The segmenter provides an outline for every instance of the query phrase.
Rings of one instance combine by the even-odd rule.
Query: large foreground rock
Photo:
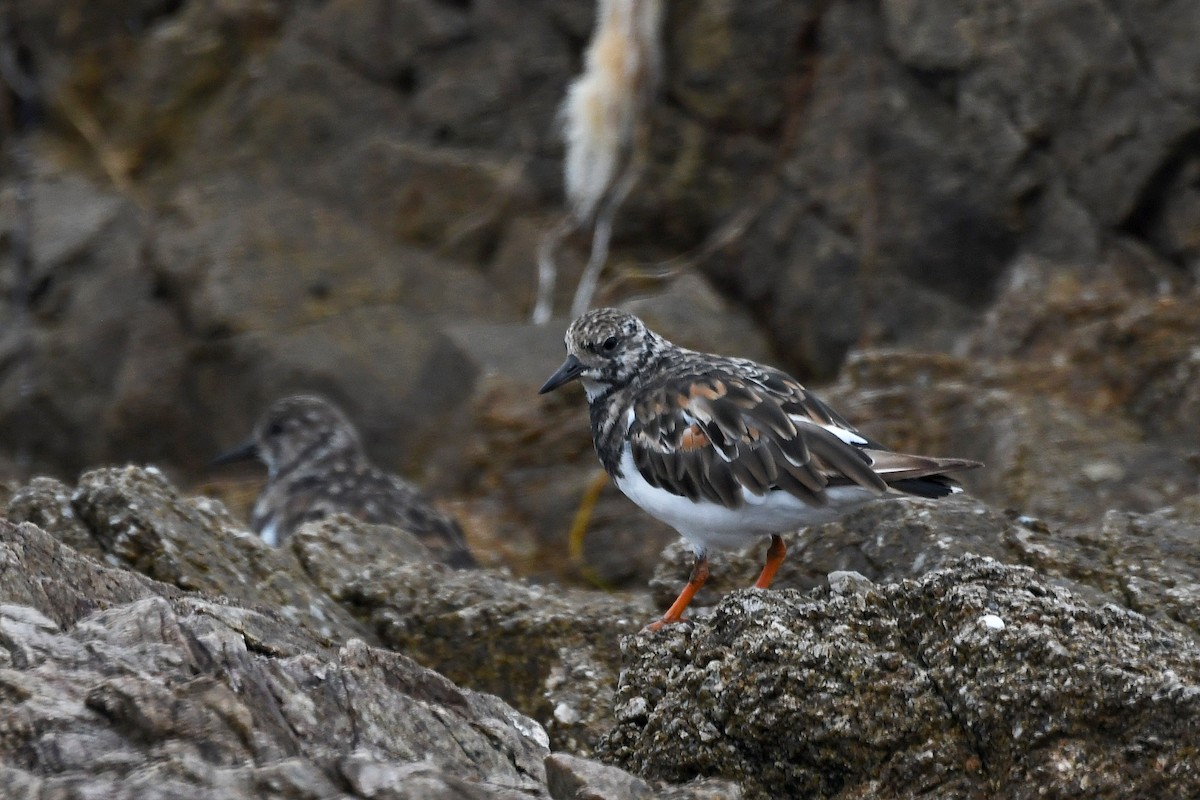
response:
[[[537,724],[494,697],[459,688],[405,656],[368,646],[357,639],[331,650],[279,614],[261,613],[188,593],[74,553],[34,526],[0,522],[0,664],[0,794],[7,798],[74,797],[136,798],[547,797],[542,761],[547,754],[545,734]]]
[[[645,776],[677,781],[703,774],[739,780],[753,797],[893,798],[932,795],[945,798],[1080,796],[1110,798],[1195,796],[1200,790],[1200,740],[1194,726],[1200,712],[1200,650],[1194,642],[1115,605],[1093,606],[1027,570],[972,556],[914,581],[836,593],[826,590],[807,595],[794,591],[740,591],[725,598],[709,620],[624,640],[626,662],[615,708],[618,722],[604,746],[612,760]]]
[[[615,643],[656,616],[649,599],[532,585],[497,571],[456,571],[428,562],[427,554],[408,532],[388,526],[369,525],[342,515],[306,525],[281,549],[269,547],[234,521],[218,501],[182,496],[157,469],[130,466],[87,471],[74,488],[45,477],[15,490],[6,515],[14,522],[32,522],[57,539],[79,579],[51,597],[68,608],[95,608],[105,594],[86,583],[92,562],[81,553],[123,569],[105,571],[105,587],[114,575],[135,587],[150,585],[182,595],[193,591],[248,611],[270,613],[290,622],[276,633],[296,633],[333,648],[355,638],[401,651],[464,687],[496,694],[549,729],[554,746],[586,755],[609,726],[620,658]],[[16,563],[36,586],[59,569],[52,560]],[[279,646],[259,637],[256,647],[274,652]],[[123,601],[146,595],[140,590],[117,595]],[[24,604],[32,602],[26,593],[7,601]]]
[[[835,524],[800,532],[773,592],[730,591],[757,573],[761,552],[714,561],[715,612],[651,636],[636,632],[663,607],[649,598],[534,585],[495,571],[456,571],[425,562],[402,531],[335,518],[307,526],[282,549],[269,549],[235,523],[216,501],[184,498],[157,470],[130,467],[93,470],[72,487],[44,478],[14,490],[7,513],[25,524],[0,519],[0,797],[300,798],[655,797],[821,796],[847,798],[1025,796],[1042,787],[1051,795],[1190,796],[1200,790],[1194,722],[1200,712],[1200,648],[1197,644],[1199,505],[1193,502],[1147,514],[1112,510],[1100,523],[1058,528],[966,500],[873,504]],[[1037,572],[962,553],[972,550],[1037,566]],[[847,580],[850,569],[876,582]],[[548,744],[561,752],[544,764]],[[589,760],[597,751],[615,764]]]
[[[183,497],[158,469],[127,466],[85,472],[74,489],[52,479],[40,478],[17,491],[9,504],[8,519],[37,523],[77,550],[128,568],[178,588],[217,594],[248,606],[274,609],[305,631],[337,644],[351,637],[371,638],[365,629],[302,574],[286,551],[273,549],[231,517],[219,501]]]
[[[251,798],[425,800],[633,798],[712,800],[740,797],[738,787],[720,779],[661,788],[617,768],[566,753],[550,757],[545,729],[497,697],[461,687],[403,654],[369,646],[357,638],[335,646],[280,612],[242,607],[229,598],[189,592],[81,554],[33,524],[0,520],[0,797],[10,800],[99,797],[108,800],[247,800]],[[513,663],[522,657],[514,642]]]
[[[349,575],[329,552],[332,541],[306,526],[294,546],[304,548],[303,561],[312,578],[368,625],[378,640],[399,652],[403,652],[461,684],[497,694],[546,726],[553,747],[588,756],[612,722],[612,705],[621,662],[617,642],[655,617],[655,611],[645,596],[609,596],[598,592],[531,585],[491,571],[456,571],[421,563],[370,566]]]

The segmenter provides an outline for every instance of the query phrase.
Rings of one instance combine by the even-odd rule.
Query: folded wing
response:
[[[832,486],[858,486],[880,495],[892,491],[936,498],[959,490],[956,482],[941,473],[979,465],[962,459],[938,459],[894,453],[866,437],[797,382],[782,373],[760,367],[747,375],[744,362],[737,362],[741,370],[724,374],[680,376],[644,394],[635,406],[630,432],[633,460],[641,475],[652,485],[693,500],[706,499],[734,509],[744,505],[747,492],[759,496],[771,491],[785,491],[814,506],[827,505],[827,489]]]

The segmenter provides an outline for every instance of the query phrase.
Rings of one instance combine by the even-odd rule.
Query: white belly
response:
[[[652,486],[643,478],[634,464],[631,449],[626,445],[620,465],[623,477],[615,481],[619,489],[646,512],[672,526],[700,553],[710,548],[734,548],[743,546],[765,536],[795,530],[801,527],[833,521],[847,512],[881,496],[861,487],[837,487],[827,490],[829,505],[821,507],[812,506],[783,491],[772,491],[760,497],[744,490],[745,505],[738,509],[729,509],[718,504],[704,501],[696,502]]]

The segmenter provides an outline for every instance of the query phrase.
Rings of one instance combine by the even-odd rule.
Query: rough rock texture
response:
[[[472,689],[496,693],[547,727],[556,745],[584,755],[608,728],[620,659],[614,643],[652,619],[656,612],[645,597],[621,598],[594,592],[534,586],[493,571],[454,571],[429,562],[420,543],[404,531],[339,516],[304,526],[284,549],[273,549],[232,521],[219,503],[205,498],[184,499],[157,470],[126,467],[87,472],[74,490],[47,478],[18,489],[7,512],[9,520],[37,522],[58,539],[104,561],[148,576],[182,591],[198,592],[232,606],[269,612],[289,621],[299,632],[332,647],[354,638],[388,645]],[[28,566],[34,577],[49,568],[39,561]]]
[[[308,575],[319,588],[336,600],[343,600],[341,593],[347,585],[361,577],[365,572],[381,564],[428,563],[433,560],[429,551],[415,535],[394,526],[370,524],[345,514],[336,515],[304,524],[286,543],[286,547],[295,557],[304,573]]]
[[[652,789],[647,782],[615,767],[561,753],[554,753],[547,757],[545,764],[548,786],[553,800],[639,800],[651,798],[658,800],[740,800],[743,796],[740,786],[733,782],[716,779],[696,780],[682,786],[669,786]]]
[[[658,602],[517,581],[495,570],[455,571],[430,563],[401,531],[335,518],[307,526],[284,550],[270,550],[236,526],[215,501],[183,499],[158,471],[128,467],[89,471],[74,490],[48,478],[15,489],[8,514],[45,524],[0,524],[0,691],[1,718],[0,786],[7,798],[95,788],[105,797],[393,797],[718,798],[807,794],[836,797],[1021,796],[1032,787],[1100,796],[1186,796],[1200,789],[1192,724],[1200,697],[1198,634],[1200,510],[1194,501],[1148,514],[1113,510],[1101,523],[1061,527],[992,510],[972,500],[881,503],[798,538],[772,592],[732,591],[757,573],[761,553],[714,559],[713,596],[724,593],[713,612],[657,634],[635,634],[663,608]],[[970,549],[1036,565],[1039,573],[962,553]],[[561,751],[542,772],[546,741]],[[587,760],[598,749],[615,767]]]
[[[113,564],[124,566],[181,589],[219,594],[247,606],[272,608],[309,633],[339,643],[351,636],[371,637],[360,625],[310,581],[303,579],[286,552],[274,549],[233,520],[219,503],[203,498],[183,498],[157,469],[132,467],[98,469],[84,474],[66,505],[66,494],[45,481],[18,492],[9,506],[9,520],[29,521],[44,525],[68,544],[84,542],[84,550]]]
[[[1200,449],[1196,427],[1191,423],[1200,409],[1200,358],[1194,345],[1200,337],[1200,323],[1193,311],[1200,298],[1194,290],[1143,296],[1129,287],[1136,278],[1107,276],[1103,282],[1090,281],[1046,261],[1026,260],[1015,264],[1001,293],[980,330],[972,336],[970,352],[975,357],[997,362],[1003,370],[1020,373],[1028,388],[1107,416],[1124,416],[1149,437],[1159,438],[1178,446]],[[1141,283],[1150,278],[1161,285],[1165,275],[1142,275]]]
[[[74,489],[62,482],[49,477],[36,477],[27,485],[17,487],[8,501],[4,516],[13,522],[30,522],[44,530],[52,533],[62,542],[78,552],[103,560],[106,552],[86,524],[78,517],[73,504]]]
[[[545,725],[555,748],[587,755],[611,723],[612,700],[621,658],[615,644],[621,636],[637,631],[657,615],[644,597],[624,598],[585,591],[527,585],[495,573],[444,570],[416,564],[368,570],[346,585],[330,586],[329,591],[369,625],[381,642],[420,661],[459,683],[499,695]]]
[[[75,491],[47,478],[16,490],[9,513],[41,521],[55,532],[0,518],[0,788],[3,797],[208,798],[623,798],[637,796],[701,800],[739,797],[737,785],[720,780],[653,788],[635,775],[582,758],[609,727],[620,656],[614,643],[650,618],[649,603],[531,586],[493,572],[449,570],[423,561],[423,552],[403,531],[336,517],[304,527],[284,550],[246,560],[243,539],[264,547],[234,526],[211,500],[183,500],[157,471],[127,468],[91,471]],[[490,689],[532,709],[550,726],[556,745],[573,749],[543,769],[551,739],[541,724],[481,689]],[[375,628],[399,653],[371,647],[355,635]],[[256,578],[263,563],[273,567],[270,583]],[[442,666],[459,685],[417,662]],[[67,545],[66,540],[89,547],[94,558]]]
[[[1198,123],[1192,91],[1168,91],[1143,54],[1166,46],[1172,73],[1196,76],[1195,57],[1179,54],[1149,8],[1088,3],[1012,3],[967,9],[955,4],[894,2],[874,6],[842,3],[702,5],[681,13],[670,87],[683,108],[669,116],[708,122],[748,121],[758,111],[758,129],[741,126],[742,138],[761,146],[757,160],[746,158],[747,144],[721,133],[722,126],[695,124],[685,148],[674,141],[674,169],[690,158],[694,182],[674,181],[670,201],[691,204],[698,216],[742,211],[751,222],[703,266],[709,274],[766,310],[766,322],[789,357],[827,374],[863,333],[879,341],[949,341],[986,302],[1011,256],[1024,251],[1091,260],[1109,232],[1138,238],[1161,217],[1157,201],[1194,156],[1190,139]],[[1186,29],[1200,24],[1180,6]]]
[[[741,780],[748,796],[899,797],[936,793],[938,797],[977,798],[1000,796],[1189,796],[1200,791],[1200,745],[1192,726],[1200,708],[1200,651],[1195,642],[1116,605],[1092,606],[1027,570],[972,556],[913,581],[870,587],[844,594],[743,591],[728,596],[707,621],[623,640],[627,658],[616,705],[617,726],[603,745],[608,757],[644,776],[679,781],[703,774]]]
[[[1148,514],[1110,510],[1099,525],[1073,528],[1040,549],[1032,551],[1026,561],[1039,569],[1096,587],[1117,598],[1125,606],[1167,624],[1176,624],[1200,639],[1200,510],[1195,497],[1184,503]]]
[[[788,551],[772,587],[808,590],[826,586],[831,572],[857,572],[872,582],[883,583],[915,578],[970,553],[1019,563],[1027,541],[1044,538],[1040,532],[969,497],[961,496],[938,501],[910,500],[870,504],[833,523],[806,528],[784,536]],[[709,555],[711,575],[695,601],[698,606],[713,605],[730,590],[752,586],[762,568],[767,541],[738,551],[714,551]],[[681,540],[668,546],[652,580],[656,603],[665,608],[674,600],[687,578],[695,558],[689,547]]]
[[[592,592],[526,584],[496,570],[451,570],[422,558],[420,545],[389,526],[371,526],[342,516],[306,525],[287,543],[306,578],[348,610],[382,643],[408,655],[462,685],[497,694],[545,725],[555,748],[586,755],[610,725],[612,701],[621,658],[613,645],[619,638],[640,629],[656,615],[653,606],[643,597],[624,598]]]
[[[545,734],[538,725],[494,697],[462,689],[402,655],[370,647],[355,639],[332,651],[281,616],[214,602],[78,555],[33,526],[0,524],[0,651],[3,687],[0,786],[5,797],[91,796],[113,798],[547,797],[542,762],[547,753]]]

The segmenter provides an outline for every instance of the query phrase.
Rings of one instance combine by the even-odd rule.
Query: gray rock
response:
[[[365,629],[306,577],[287,553],[273,549],[232,518],[219,502],[205,498],[183,498],[158,469],[131,467],[98,469],[84,474],[64,507],[64,486],[53,481],[40,480],[17,492],[12,504],[15,519],[46,523],[65,544],[80,544],[83,551],[112,564],[122,566],[183,590],[207,592],[250,606],[270,608],[291,619],[296,627],[335,644],[353,636],[371,638]]]
[[[1200,364],[1193,345],[1200,336],[1200,322],[1192,312],[1199,297],[1193,288],[1168,296],[1144,296],[1135,288],[1146,281],[1167,286],[1172,274],[1143,251],[1134,250],[1109,254],[1107,263],[1092,267],[1102,275],[1085,278],[1061,262],[1032,259],[1019,263],[982,327],[971,337],[971,354],[996,364],[1033,389],[1076,407],[1133,422],[1144,437],[1197,451],[1200,440],[1192,421],[1200,411]]]
[[[562,753],[554,753],[547,757],[545,764],[549,791],[553,800],[637,800],[654,796],[649,785],[644,781],[618,768]]]
[[[371,647],[356,639],[333,649],[280,613],[256,611],[205,598],[80,555],[32,525],[0,521],[0,562],[16,567],[0,571],[0,665],[6,689],[0,701],[4,732],[0,746],[0,785],[5,797],[225,798],[375,798],[548,797],[544,770],[547,736],[538,724],[494,697],[459,688],[405,656]]]
[[[184,499],[157,470],[126,467],[86,472],[70,499],[71,518],[61,516],[62,485],[47,480],[17,492],[30,518],[59,522],[58,538],[85,537],[103,561],[135,572],[112,570],[123,586],[140,572],[180,591],[221,598],[205,611],[241,633],[260,653],[293,653],[304,636],[334,646],[354,636],[388,644],[463,685],[498,694],[547,727],[557,745],[585,755],[608,726],[619,658],[612,643],[656,616],[645,598],[621,598],[593,592],[534,586],[491,571],[461,573],[428,563],[422,547],[403,531],[336,516],[304,527],[286,549],[272,549],[231,519],[220,503],[206,498]],[[40,594],[39,572],[48,568],[42,556],[17,555],[29,563],[30,583],[12,602],[28,603]],[[289,622],[286,626],[263,628],[261,615],[249,609],[268,610]],[[145,595],[144,587],[136,582],[117,597],[128,600]],[[73,565],[94,563],[66,548]],[[70,592],[61,599],[69,607],[81,601]],[[94,591],[85,583],[79,589],[85,598]]]
[[[286,543],[305,574],[320,588],[336,600],[343,599],[340,593],[367,571],[382,564],[427,563],[435,559],[415,534],[392,526],[369,524],[345,514],[338,514],[321,520],[304,524]]]
[[[180,333],[157,324],[151,277],[142,269],[142,253],[149,223],[145,214],[129,199],[68,172],[63,174],[46,164],[43,173],[30,178],[35,230],[56,238],[54,244],[36,239],[26,332],[6,323],[0,334],[0,379],[7,389],[0,393],[0,438],[29,457],[31,470],[74,473],[105,458],[108,400],[119,381],[131,333],[144,323],[157,325],[157,344],[167,351],[180,345]],[[10,241],[18,215],[0,209],[0,237]],[[6,302],[5,323],[18,317]],[[28,350],[22,350],[22,335],[27,336]],[[11,200],[13,187],[2,187]]]
[[[5,517],[14,523],[29,522],[56,536],[64,543],[78,552],[98,558],[103,558],[105,551],[95,539],[87,525],[78,518],[72,504],[74,489],[60,481],[46,477],[36,477],[26,485],[17,488],[8,502]]]
[[[1064,795],[1083,791],[1094,797],[1186,796],[1200,791],[1191,722],[1200,709],[1200,651],[1194,642],[1115,605],[1091,606],[1067,590],[1046,583],[1031,570],[971,556],[913,581],[884,585],[864,594],[738,591],[723,599],[709,619],[623,640],[626,660],[616,702],[617,725],[601,747],[607,758],[645,777],[677,781],[701,774],[740,781],[751,797],[909,797],[935,790],[944,797],[1020,796],[1032,790]]]
[[[717,779],[700,779],[680,785],[663,785],[652,787],[645,781],[619,768],[563,753],[553,753],[545,760],[548,788],[553,800],[638,800],[642,798],[661,800],[741,800],[743,795],[740,786],[733,782]]]
[[[857,571],[838,570],[828,574],[829,589],[835,594],[843,595],[869,592],[875,584]]]
[[[152,596],[176,597],[182,594],[177,588],[158,583],[135,572],[103,564],[64,545],[54,536],[29,523],[15,524],[0,517],[0,531],[4,535],[0,544],[0,563],[20,565],[17,569],[7,569],[0,573],[0,601],[13,605],[32,607],[62,628],[69,628],[81,617],[112,605],[126,603]]]
[[[586,756],[609,725],[620,657],[613,644],[623,635],[635,632],[656,616],[644,598],[612,596],[597,592],[528,585],[492,571],[453,571],[434,564],[384,565],[363,573],[344,585],[326,587],[370,626],[379,640],[462,684],[498,695],[544,725],[555,748]]]
[[[1039,574],[1092,603],[1119,605],[1200,640],[1200,562],[1196,555],[1200,538],[1200,508],[1194,499],[1147,514],[1113,510],[1089,524],[1051,525],[1033,516],[996,511],[967,496],[936,501],[910,500],[870,504],[831,524],[807,528],[785,536],[789,551],[772,587],[811,590],[829,585],[834,594],[849,595],[877,589],[877,585],[918,578],[970,554],[1035,568]],[[752,586],[762,566],[766,542],[740,551],[716,551],[710,554],[711,577],[694,602],[694,617],[733,590]],[[664,609],[677,596],[692,567],[691,549],[679,541],[667,547],[651,582],[656,605]]]
[[[1165,625],[1174,625],[1200,639],[1200,507],[1193,498],[1183,503],[1147,514],[1114,510],[1107,512],[1099,525],[1069,528],[1057,541],[1058,547],[1033,550],[1026,562],[1041,570],[1094,586],[1116,598],[1120,603]]]
[[[845,3],[824,7],[756,3],[698,8],[679,14],[670,90],[694,116],[751,115],[732,98],[761,94],[757,107],[776,128],[777,157],[759,159],[748,144],[703,129],[687,129],[689,148],[669,140],[659,152],[673,204],[723,219],[745,214],[751,222],[702,263],[705,271],[758,309],[787,359],[806,373],[830,376],[847,350],[863,341],[953,347],[956,332],[970,329],[1013,255],[1069,242],[1069,257],[1089,264],[1088,239],[1073,234],[1089,228],[1110,234],[1145,233],[1161,253],[1180,252],[1180,221],[1195,218],[1187,193],[1179,190],[1193,163],[1186,146],[1200,123],[1197,107],[1180,89],[1179,75],[1196,75],[1194,55],[1184,54],[1162,22],[1173,10],[1077,3],[1007,3],[964,13],[955,3],[890,1],[871,14]],[[791,115],[771,101],[787,93],[776,84],[791,79],[798,98]],[[1081,216],[1061,215],[1063,196],[1073,197]],[[1195,27],[1194,14],[1181,12],[1181,33]],[[754,69],[770,53],[772,70]],[[664,128],[683,128],[668,116]]]
[[[1057,523],[1096,523],[1106,509],[1118,507],[1145,513],[1194,494],[1200,472],[1185,442],[1153,439],[1115,408],[1097,408],[1097,397],[1062,388],[1084,373],[1064,370],[1031,355],[1032,360],[993,361],[887,350],[870,350],[854,354],[837,382],[823,396],[866,433],[899,451],[968,457],[982,461],[987,466],[961,476],[968,491],[996,507],[1010,508]]]

